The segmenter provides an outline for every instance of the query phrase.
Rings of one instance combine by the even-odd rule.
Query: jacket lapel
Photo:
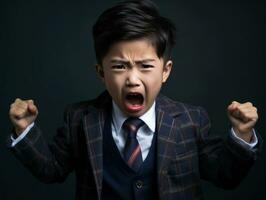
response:
[[[168,167],[172,159],[175,158],[175,151],[176,145],[180,139],[178,132],[179,132],[179,123],[177,123],[178,115],[181,115],[182,110],[177,108],[177,107],[172,101],[165,97],[159,96],[156,101],[156,111],[157,141],[157,179],[159,187],[158,186],[159,192],[160,199],[164,199],[165,193],[169,187],[167,186],[168,182],[163,179],[166,177]]]
[[[87,148],[88,152],[88,156],[92,167],[94,178],[96,185],[98,195],[98,199],[101,199],[102,184],[103,174],[103,137],[104,125],[107,114],[107,110],[111,109],[110,103],[111,105],[111,98],[106,92],[100,96],[95,102],[94,106],[90,107],[89,112],[88,114],[84,116],[83,120],[83,124],[86,141]]]
[[[172,156],[172,151],[170,150],[175,141],[174,134],[173,136],[172,131],[174,124],[174,118],[172,117],[167,113],[162,110],[158,110],[157,113],[157,139],[157,163],[158,171],[162,172],[165,166],[167,166]]]

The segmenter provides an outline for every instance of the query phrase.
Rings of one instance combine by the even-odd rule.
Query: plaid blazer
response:
[[[159,95],[156,100],[156,124],[158,132],[157,143],[157,174],[158,196],[160,200],[188,200],[203,199],[199,180],[204,179],[212,182],[216,185],[225,188],[235,188],[245,176],[249,170],[257,156],[261,143],[260,136],[258,145],[251,150],[245,149],[237,142],[228,136],[227,140],[222,140],[209,134],[210,124],[207,114],[204,109],[174,101],[164,96]],[[35,125],[24,139],[18,143],[14,148],[9,147],[15,155],[37,178],[46,183],[63,182],[70,172],[74,171],[76,175],[76,200],[101,200],[103,172],[103,128],[106,117],[112,106],[111,102],[111,98],[107,92],[103,92],[97,99],[72,105],[67,108],[64,117],[64,123],[63,127],[59,129],[52,142],[48,144],[43,137],[39,128]]]

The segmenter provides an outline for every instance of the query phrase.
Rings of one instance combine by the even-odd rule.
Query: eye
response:
[[[142,64],[142,68],[148,69],[149,68],[153,68],[155,66],[147,64]]]
[[[110,68],[115,69],[119,69],[117,70],[124,69],[125,69],[125,66],[123,65],[114,65]]]

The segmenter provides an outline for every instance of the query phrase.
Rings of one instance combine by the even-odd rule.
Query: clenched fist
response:
[[[14,126],[16,134],[19,135],[27,128],[27,126],[31,124],[36,118],[38,114],[38,110],[36,106],[34,104],[33,100],[22,100],[18,98],[15,101],[12,105],[11,103],[9,114],[11,120]]]
[[[241,104],[241,103],[234,101],[228,106],[227,110],[228,112],[228,116],[231,122],[233,128],[237,135],[241,138],[247,142],[250,142],[252,135],[252,130],[256,123],[258,119],[257,108],[253,106],[253,104],[249,102]]]

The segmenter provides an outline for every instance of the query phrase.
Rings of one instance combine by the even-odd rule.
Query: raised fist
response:
[[[231,122],[233,128],[238,136],[248,142],[250,141],[252,134],[252,130],[254,127],[258,119],[258,116],[257,109],[252,103],[248,102],[244,103],[240,103],[236,101],[233,101],[228,107],[227,109],[229,118]]]
[[[11,104],[10,107],[9,115],[12,123],[13,123],[15,130],[16,134],[19,135],[33,122],[34,122],[38,114],[38,110],[36,106],[34,104],[33,100],[22,100],[18,98],[17,98],[14,103]]]

